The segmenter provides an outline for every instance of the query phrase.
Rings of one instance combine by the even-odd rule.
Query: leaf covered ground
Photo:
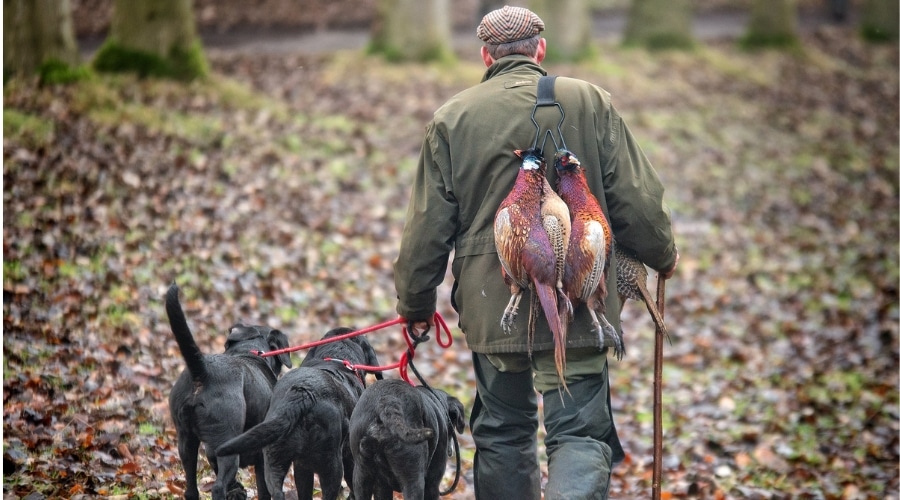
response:
[[[481,79],[482,67],[468,58],[452,66],[392,65],[354,53],[311,55],[209,51],[213,80],[187,86],[115,75],[67,86],[42,87],[16,80],[4,85],[3,246],[4,498],[119,496],[153,498],[179,494],[185,483],[167,407],[167,393],[183,364],[160,302],[167,284],[177,280],[195,336],[205,352],[221,351],[226,328],[239,319],[282,328],[295,346],[317,338],[336,325],[367,327],[395,316],[392,274],[413,168],[425,122],[446,98]],[[803,38],[803,53],[742,53],[730,42],[711,42],[694,52],[651,54],[604,45],[595,61],[578,65],[549,65],[549,72],[582,77],[606,88],[666,184],[682,258],[679,273],[667,285],[666,315],[675,342],[665,350],[663,491],[668,498],[898,499],[898,317],[898,47],[866,46],[845,28],[823,28]],[[629,456],[613,473],[611,498],[648,498],[651,484],[653,330],[641,306],[629,303],[624,314],[628,357],[610,362],[617,427]],[[415,360],[426,379],[472,405],[471,358],[456,328],[452,349],[426,344]],[[403,343],[398,329],[369,335],[385,364],[399,358]],[[451,498],[471,498],[471,437],[463,435],[461,484]],[[440,312],[455,326],[447,283],[440,291]],[[207,465],[203,473],[206,486],[214,477]]]

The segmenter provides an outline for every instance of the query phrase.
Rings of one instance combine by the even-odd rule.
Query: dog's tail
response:
[[[227,441],[215,450],[216,456],[239,455],[256,452],[282,438],[290,431],[292,423],[280,418],[268,419],[248,430],[242,434]]]
[[[275,407],[271,408],[264,421],[231,440],[227,441],[216,449],[216,456],[241,455],[251,452],[255,452],[282,439],[290,433],[295,425],[316,406],[317,400],[314,391],[302,386],[293,386],[287,398],[271,402]]]
[[[385,425],[383,428],[386,432],[382,435],[376,437],[381,441],[399,439],[408,443],[416,443],[424,441],[434,436],[434,430],[426,427],[411,427],[406,420],[402,411],[398,408],[389,407],[384,410],[381,418]]]
[[[165,301],[166,309],[170,325],[188,369],[194,379],[204,380],[207,374],[202,352],[200,350],[194,339],[179,301],[178,294],[179,290],[177,285],[173,282],[167,292]]]

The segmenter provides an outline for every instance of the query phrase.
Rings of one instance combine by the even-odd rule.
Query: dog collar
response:
[[[363,376],[353,363],[347,360],[338,359],[327,357],[329,358],[323,358],[324,361],[331,361],[336,362],[341,364],[356,376],[365,387],[365,381]]]

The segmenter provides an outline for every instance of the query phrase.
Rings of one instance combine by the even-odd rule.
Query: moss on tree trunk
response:
[[[205,76],[209,71],[195,27],[191,0],[116,0],[111,23],[110,34],[95,58],[94,65],[97,70],[112,72],[135,72],[142,76],[156,76],[187,80]]]
[[[79,54],[75,40],[69,0],[4,0],[4,31],[3,35],[4,51],[4,78],[13,74],[34,74],[47,64],[56,67],[75,66],[79,63]]]
[[[863,3],[861,11],[860,28],[863,38],[870,41],[881,42],[895,41],[898,40],[898,25],[900,25],[900,3],[896,0],[867,0]]]
[[[750,49],[764,47],[795,47],[799,45],[799,41],[796,31],[796,6],[794,0],[754,0],[747,30],[741,41],[742,46]]]

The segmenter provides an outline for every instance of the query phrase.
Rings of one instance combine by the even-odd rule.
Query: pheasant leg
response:
[[[614,345],[614,352],[617,360],[621,360],[626,353],[623,340],[619,334],[615,329],[608,321],[603,314],[599,314],[603,324],[602,329],[604,340],[611,340]]]
[[[604,346],[612,346],[617,360],[621,360],[625,354],[625,348],[621,337],[612,325],[608,321],[603,314],[600,314],[599,319],[594,309],[588,308],[594,326],[600,338],[603,342]],[[602,318],[602,326],[600,320]]]
[[[501,326],[504,332],[508,334],[511,331],[512,325],[517,315],[519,305],[522,295],[522,291],[519,290],[513,293],[501,319]]]

